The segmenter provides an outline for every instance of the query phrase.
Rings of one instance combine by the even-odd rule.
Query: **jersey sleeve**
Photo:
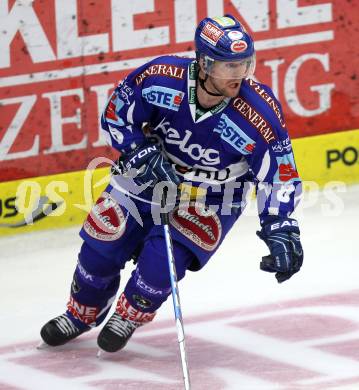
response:
[[[145,107],[142,96],[142,85],[137,82],[137,76],[143,72],[150,64],[146,64],[131,73],[122,81],[118,85],[110,97],[101,117],[101,122],[102,134],[108,144],[123,153],[127,153],[145,141],[145,136],[142,130],[143,123],[150,121],[151,115],[151,106]]]
[[[259,136],[254,150],[248,161],[251,171],[255,178],[257,198],[258,212],[261,224],[264,224],[273,217],[289,217],[292,213],[299,202],[302,191],[302,184],[296,166],[290,138],[284,123],[283,115],[281,115],[281,121],[273,121],[272,125],[276,139],[268,143],[263,138]],[[279,103],[277,101],[279,110],[282,111]]]

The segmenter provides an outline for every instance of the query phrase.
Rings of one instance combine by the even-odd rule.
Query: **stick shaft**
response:
[[[177,335],[179,344],[181,359],[183,375],[185,390],[190,390],[190,381],[186,350],[185,347],[185,339],[184,330],[181,307],[179,293],[177,277],[172,242],[168,223],[163,225],[166,243],[167,255],[169,267],[170,276],[172,293],[173,304],[174,308],[177,331]]]

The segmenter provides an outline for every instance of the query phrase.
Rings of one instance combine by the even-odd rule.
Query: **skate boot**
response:
[[[115,352],[125,347],[135,330],[146,323],[152,321],[156,313],[145,313],[134,308],[127,300],[124,294],[122,293],[118,301],[115,313],[110,318],[101,331],[98,336],[97,343],[101,350],[108,352]]]
[[[91,328],[85,324],[81,323],[78,321],[70,319],[71,316],[66,313],[51,320],[45,324],[42,328],[40,332],[41,337],[46,344],[50,346],[57,346],[62,345],[73,339],[77,337],[81,334],[87,331]]]

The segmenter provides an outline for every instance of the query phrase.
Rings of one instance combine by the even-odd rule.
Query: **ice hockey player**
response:
[[[220,17],[206,18],[199,23],[195,33],[196,59],[167,56],[159,57],[133,71],[115,89],[102,115],[102,130],[109,144],[122,153],[115,174],[88,216],[80,233],[83,241],[73,279],[66,312],[45,324],[41,330],[41,338],[50,346],[61,345],[100,324],[108,313],[118,291],[121,271],[134,252],[138,253],[137,265],[118,300],[115,311],[99,333],[98,344],[103,351],[114,352],[123,348],[137,328],[153,320],[157,310],[168,297],[171,291],[165,243],[162,227],[152,216],[151,192],[161,180],[183,189],[191,186],[189,193],[202,201],[188,203],[186,208],[176,207],[170,215],[171,229],[178,280],[183,278],[187,270],[197,271],[203,268],[221,244],[224,238],[242,212],[247,183],[253,183],[256,189],[261,230],[257,234],[268,246],[270,255],[263,258],[260,266],[262,270],[275,273],[278,282],[283,282],[299,271],[304,259],[297,220],[290,218],[299,197],[301,183],[296,170],[291,144],[280,104],[269,87],[258,82],[252,77],[255,67],[255,53],[253,40],[237,19],[230,15]],[[117,180],[126,178],[139,186],[148,187],[134,197],[119,197],[115,190]],[[231,209],[223,202],[231,187]],[[143,129],[145,123],[150,130],[148,135]]]

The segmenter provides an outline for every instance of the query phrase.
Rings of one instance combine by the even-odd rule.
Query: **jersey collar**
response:
[[[228,104],[231,98],[227,97],[219,104],[214,107],[201,115],[201,113],[197,112],[200,115],[196,115],[196,111],[197,107],[196,82],[198,75],[199,70],[198,65],[196,59],[189,64],[189,67],[187,77],[187,84],[188,102],[192,118],[194,123],[200,122],[222,111]],[[197,119],[197,121],[195,116],[199,116]]]

